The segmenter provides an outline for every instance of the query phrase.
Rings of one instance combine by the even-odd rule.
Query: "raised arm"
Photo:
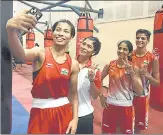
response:
[[[101,72],[98,67],[97,69],[97,66],[99,65],[94,64],[90,67],[89,67],[88,71],[88,75],[90,82],[90,92],[93,99],[95,99],[99,96],[100,92],[100,90],[98,90],[102,87]]]
[[[106,64],[103,69],[101,75],[101,79],[103,80],[108,74],[109,66],[110,65]]]
[[[150,74],[148,78],[151,84],[151,85],[156,86],[158,86],[160,83],[160,79],[159,66],[159,61],[156,57],[153,62],[152,69],[152,77]]]
[[[139,71],[139,68],[136,66],[134,66],[130,63],[129,62],[126,56],[126,61],[127,59],[126,63],[122,58],[123,63],[124,61],[125,66],[125,70],[130,76],[131,80],[132,88],[136,93],[138,95],[142,95],[143,91],[143,86],[141,78]]]
[[[33,60],[37,59],[39,50],[38,48],[28,49],[24,49],[19,39],[18,35],[18,31],[22,30],[26,32],[28,32],[28,29],[33,29],[35,26],[37,22],[35,18],[33,16],[25,14],[25,12],[22,13],[12,18],[7,21],[6,27],[8,35],[8,39],[9,45],[10,50],[15,57],[23,61],[35,61]]]
[[[141,77],[139,72],[139,68],[138,67],[134,67],[134,72],[130,72],[131,80],[133,88],[133,90],[137,93],[135,94],[142,95],[143,89],[143,87]]]

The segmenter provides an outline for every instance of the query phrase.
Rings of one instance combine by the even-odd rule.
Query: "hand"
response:
[[[152,52],[155,56],[158,60],[159,58],[159,49],[158,48],[154,48],[152,51]]]
[[[67,134],[71,133],[69,134],[75,134],[76,132],[77,127],[78,123],[78,118],[74,119],[76,118],[72,119],[72,122],[71,120],[66,131],[66,135]]]
[[[8,20],[6,26],[7,29],[12,29],[21,30],[27,32],[30,30],[28,29],[33,29],[35,26],[37,22],[37,21],[34,16],[26,14],[27,10],[24,11],[18,15]]]
[[[125,57],[125,61],[123,58],[122,60],[125,66],[126,75],[127,74],[131,74],[135,73],[132,65],[128,62],[128,59],[129,58]]]
[[[95,76],[95,68],[96,70],[98,65],[96,64],[94,64],[88,68],[88,77],[90,81],[93,81]]]
[[[139,72],[141,76],[141,77],[150,78],[151,76],[147,70],[148,68],[148,63],[144,63],[143,65],[142,63],[140,70],[139,68]]]
[[[107,98],[101,93],[99,97],[100,97],[100,102],[102,107],[107,108],[108,107],[107,100],[106,102]]]

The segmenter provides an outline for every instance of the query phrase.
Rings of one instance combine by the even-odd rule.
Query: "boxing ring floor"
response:
[[[30,65],[22,65],[22,67],[17,67],[17,69],[13,70],[12,78],[12,129],[11,134],[26,134],[27,132],[28,123],[29,117],[30,108],[31,108],[32,99],[30,91],[32,86],[32,69]],[[163,112],[159,112],[151,108],[149,110],[149,126],[147,130],[143,131],[142,131],[139,133],[146,134],[162,134],[163,132]],[[101,124],[102,108],[100,104],[99,99],[95,99],[92,104],[95,108],[94,115],[94,134],[101,134]]]

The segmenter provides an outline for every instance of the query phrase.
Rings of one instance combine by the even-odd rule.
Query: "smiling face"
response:
[[[125,59],[126,56],[129,56],[129,50],[127,45],[125,44],[127,43],[122,42],[118,47],[117,53],[119,58],[124,59]]]
[[[142,48],[146,47],[149,42],[149,40],[145,34],[143,33],[138,33],[136,36],[136,44],[137,48]]]
[[[63,22],[59,22],[56,27],[53,33],[53,38],[55,45],[60,45],[64,46],[67,45],[72,38],[71,33],[71,26],[68,24]]]
[[[94,48],[93,41],[89,39],[84,40],[81,44],[80,49],[80,55],[85,56],[91,57],[94,52]]]

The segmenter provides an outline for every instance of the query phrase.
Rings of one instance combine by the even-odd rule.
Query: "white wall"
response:
[[[101,41],[102,43],[102,47],[100,52],[98,56],[93,59],[99,64],[102,69],[104,65],[117,57],[116,50],[117,52],[117,43],[119,40],[123,40],[125,39],[130,40],[133,44],[135,49],[135,33],[137,29],[144,28],[150,30],[152,34],[153,32],[154,18],[154,14],[161,6],[163,2],[161,1],[137,1],[139,2],[133,1],[100,1],[90,1],[91,4],[94,9],[98,9],[102,7],[105,9],[104,18],[105,19],[98,19],[94,22],[97,28],[98,28],[100,32],[98,33],[94,32],[94,35],[98,37]],[[74,14],[76,13],[70,12],[72,13],[52,13],[52,22],[61,18],[66,18],[71,20],[75,25],[75,21],[76,23],[78,16]],[[75,57],[76,43],[76,36],[69,45],[70,49],[70,53],[72,57]],[[38,32],[36,32],[36,42],[40,44],[42,48],[43,47],[44,39],[42,34]],[[17,12],[28,6],[22,6],[25,5],[20,3],[16,5],[14,5],[14,10]],[[151,35],[151,40],[148,46],[148,50],[152,50],[153,44],[153,35]],[[75,5],[80,6],[84,6],[82,1],[70,1]],[[49,19],[49,13],[45,13],[41,21],[45,21]],[[40,24],[36,26],[42,30],[46,29],[45,25]],[[126,18],[121,18],[123,16],[118,14],[116,9],[121,10],[122,13]],[[137,16],[139,19],[130,20],[132,19],[132,15]],[[128,11],[131,11],[129,12],[122,12],[124,10],[125,4],[126,6]],[[141,12],[137,12],[139,11],[137,10],[141,8],[142,8]],[[104,84],[107,84],[107,78],[104,82]],[[136,7],[141,5],[142,3],[142,7]],[[25,46],[25,39],[24,41],[24,48]],[[122,20],[121,19],[125,21],[119,21],[117,20]],[[142,14],[142,16],[139,15]],[[119,15],[120,18],[118,18]],[[17,7],[22,7],[20,8]]]

